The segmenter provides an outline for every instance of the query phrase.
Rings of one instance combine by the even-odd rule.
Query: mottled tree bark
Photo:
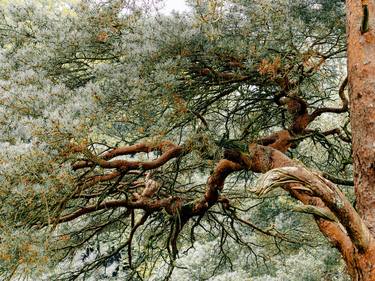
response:
[[[357,209],[374,236],[375,232],[375,5],[374,1],[356,1],[352,0],[347,2],[347,21],[348,43],[348,72],[350,89],[351,123],[352,128],[354,175]],[[369,16],[367,23],[363,22],[364,18],[364,10],[367,6]],[[368,26],[368,30],[362,30],[362,25]]]
[[[352,133],[352,140],[354,172],[354,179],[356,198],[356,207],[361,218],[368,228],[370,233],[370,240],[368,246],[364,249],[359,249],[348,241],[341,252],[347,265],[348,271],[352,278],[352,280],[371,281],[375,280],[375,244],[374,240],[375,230],[375,0],[348,0],[346,4],[347,6],[347,27],[348,71],[350,98],[350,114]],[[335,237],[334,232],[331,237]]]

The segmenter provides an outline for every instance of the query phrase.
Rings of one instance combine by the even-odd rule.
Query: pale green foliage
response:
[[[101,110],[97,106],[97,100],[100,95],[100,88],[91,83],[76,89],[70,89],[61,81],[56,80],[50,73],[56,69],[51,65],[57,54],[62,55],[61,49],[52,48],[63,43],[68,44],[70,40],[78,40],[68,31],[74,23],[67,23],[59,12],[54,9],[46,10],[42,3],[29,4],[12,6],[1,15],[8,25],[2,27],[12,30],[9,34],[14,36],[2,37],[2,46],[0,62],[0,90],[1,156],[0,177],[1,181],[0,194],[2,203],[1,208],[2,219],[1,226],[2,247],[1,256],[10,262],[8,266],[0,267],[1,273],[12,274],[11,270],[18,264],[14,261],[20,261],[19,272],[37,272],[24,267],[23,264],[37,265],[46,263],[50,258],[48,239],[49,234],[42,232],[35,232],[30,238],[26,225],[40,219],[46,224],[53,215],[47,206],[57,204],[74,185],[74,177],[69,164],[65,163],[69,157],[69,146],[84,141],[95,131],[96,121],[101,115]],[[69,40],[65,34],[73,37]],[[67,28],[64,34],[62,27]]]
[[[208,280],[212,281],[225,280],[278,281],[301,280],[318,281],[327,279],[338,281],[345,281],[349,280],[345,273],[344,265],[339,259],[337,254],[326,249],[308,248],[295,251],[291,253],[281,253],[278,255],[267,258],[271,259],[265,263],[260,258],[257,262],[253,261],[247,250],[242,249],[235,243],[230,243],[226,251],[227,255],[232,258],[232,265],[228,268],[217,265],[219,241],[214,240],[203,244],[196,243],[193,249],[190,249],[186,256],[182,257],[175,262],[177,267],[174,271],[171,278],[176,281],[191,280]],[[149,280],[155,281],[161,280],[166,273],[168,267],[159,267],[154,274]],[[251,237],[252,241],[256,241],[256,237]]]
[[[328,252],[315,249],[308,249],[306,250],[302,250],[296,254],[288,257],[286,259],[277,261],[277,269],[273,275],[267,275],[250,279],[253,281],[282,281],[295,280],[318,281],[323,280],[346,281],[350,279],[342,272],[344,271],[343,266],[339,272],[334,266],[337,262],[337,256],[332,255]]]

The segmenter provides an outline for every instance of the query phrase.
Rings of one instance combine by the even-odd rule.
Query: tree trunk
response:
[[[375,5],[374,1],[365,1],[351,0],[347,2],[347,22],[348,44],[348,71],[350,90],[351,119],[353,146],[354,175],[357,209],[374,237],[375,231]],[[368,17],[368,23],[364,22],[367,13]]]
[[[342,253],[347,266],[348,273],[353,281],[375,281],[375,244],[373,240],[370,244],[368,249],[363,253],[359,253],[356,249],[352,247],[348,248],[349,251],[346,253],[346,256]]]
[[[348,72],[350,96],[350,113],[352,133],[353,150],[354,177],[356,200],[356,207],[360,216],[369,229],[371,236],[369,246],[365,251],[361,253],[354,247],[349,247],[347,252],[342,254],[347,264],[349,272],[353,280],[371,280],[375,281],[375,244],[374,240],[375,230],[375,0],[348,0],[346,4],[347,8],[347,26]]]

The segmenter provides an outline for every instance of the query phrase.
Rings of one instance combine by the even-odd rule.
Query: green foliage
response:
[[[83,147],[96,156],[114,147],[144,142],[155,144],[165,139],[189,148],[189,152],[152,171],[154,177],[163,184],[156,197],[182,196],[186,202],[195,202],[203,196],[207,179],[225,147],[246,153],[248,144],[289,125],[294,118],[285,108],[274,102],[285,89],[280,86],[281,79],[294,84],[293,91],[306,100],[311,110],[337,101],[337,89],[343,73],[339,67],[345,54],[344,10],[341,1],[317,0],[301,0],[253,1],[191,1],[191,14],[157,15],[152,6],[122,1],[83,1],[73,4],[62,1],[21,1],[5,6],[0,12],[0,218],[0,278],[16,280],[20,276],[50,280],[92,280],[93,276],[106,277],[106,265],[115,264],[119,266],[117,273],[119,280],[144,280],[169,276],[183,280],[247,280],[291,280],[314,273],[309,280],[318,280],[343,268],[336,255],[323,243],[313,222],[307,215],[293,213],[291,200],[281,196],[259,199],[250,192],[255,176],[248,172],[237,173],[227,179],[223,193],[231,201],[236,213],[274,235],[266,236],[233,218],[232,214],[220,206],[214,206],[205,216],[193,218],[184,228],[177,243],[181,249],[179,257],[175,262],[168,242],[181,223],[181,217],[163,211],[150,214],[146,223],[140,227],[130,246],[126,242],[136,221],[146,214],[141,210],[131,211],[125,208],[101,209],[70,222],[58,224],[54,220],[93,203],[97,207],[106,200],[128,199],[133,193],[129,186],[144,176],[144,171],[140,174],[127,174],[116,180],[96,184],[85,193],[89,180],[96,175],[107,174],[104,168],[92,167],[84,171],[72,171],[72,164],[87,156],[78,149]],[[316,132],[301,139],[301,145],[287,152],[308,166],[347,177],[351,169],[350,146],[337,138]],[[124,157],[139,160],[155,159],[160,151]],[[322,117],[312,124],[322,131],[331,128]],[[75,195],[98,195],[81,199]],[[177,271],[172,274],[170,264],[177,266]],[[286,256],[285,261],[277,256],[281,251]],[[322,56],[325,62],[321,67],[317,65]],[[132,253],[132,265],[128,258],[129,248]],[[208,252],[210,260],[202,259]],[[344,280],[344,275],[333,280]],[[314,249],[322,243],[321,250]]]

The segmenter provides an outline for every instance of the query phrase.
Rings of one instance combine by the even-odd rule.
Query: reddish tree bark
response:
[[[354,1],[352,0],[347,2],[348,26],[348,70],[350,90],[351,122],[353,145],[354,178],[357,204],[357,209],[374,236],[375,232],[375,5],[374,1]],[[368,27],[368,31],[361,31],[362,21],[365,7],[367,7],[369,15]]]
[[[361,252],[356,249],[351,249],[352,255],[348,252],[346,259],[348,270],[353,280],[375,280],[375,244],[374,240],[375,230],[375,3],[373,0],[369,1],[348,0],[346,4],[347,6],[348,72],[350,92],[350,114],[352,133],[352,138],[354,173],[354,179],[356,199],[356,206],[360,216],[368,228],[371,234],[370,241],[368,248]]]

